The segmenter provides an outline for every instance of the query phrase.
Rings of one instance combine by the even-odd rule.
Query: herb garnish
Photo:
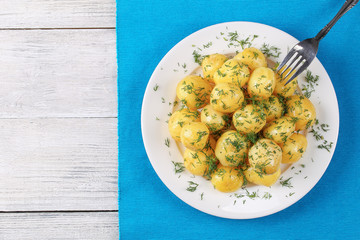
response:
[[[197,188],[199,184],[196,183],[192,181],[188,181],[189,183],[189,187],[185,190],[192,192],[196,191]]]
[[[174,165],[174,170],[175,174],[183,172],[185,169],[184,164],[181,162],[176,162],[172,161],[172,162]]]
[[[280,48],[273,46],[268,45],[270,44],[266,44],[264,43],[260,49],[261,52],[267,57],[271,57],[278,58],[281,53],[280,50]]]
[[[170,140],[171,139],[167,138],[165,140],[165,145],[168,147],[170,147]]]
[[[292,188],[293,186],[292,187],[290,180],[293,178],[291,177],[285,180],[281,180],[282,178],[281,176],[280,181],[281,179],[280,184],[284,187]]]
[[[305,78],[306,84],[302,86],[302,90],[305,97],[310,98],[312,93],[315,91],[315,86],[319,86],[318,85],[319,76],[317,74],[316,76],[312,75],[311,71],[307,70]]]

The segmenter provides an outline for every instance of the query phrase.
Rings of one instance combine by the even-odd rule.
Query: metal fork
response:
[[[321,39],[325,37],[325,36],[340,18],[349,10],[357,4],[360,0],[346,0],[342,7],[333,19],[313,38],[307,39],[300,42],[292,48],[280,65],[277,67],[276,71],[280,74],[282,78],[285,79],[289,76],[291,76],[289,80],[284,84],[286,85],[293,80],[307,68],[316,56],[318,50],[318,46]],[[285,77],[282,76],[287,71],[288,71]],[[294,67],[292,69],[291,66],[295,63]],[[282,68],[286,66],[285,70]]]

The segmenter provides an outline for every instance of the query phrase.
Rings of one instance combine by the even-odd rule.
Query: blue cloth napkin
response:
[[[237,0],[159,1],[135,0],[131,1],[117,0],[117,31],[119,110],[119,187],[120,233],[121,239],[268,239],[357,239],[360,234],[359,220],[360,160],[359,150],[360,78],[360,4],[349,11],[335,26],[321,42],[318,56],[331,78],[337,94],[340,112],[340,132],[336,150],[330,165],[319,183],[302,199],[287,209],[266,217],[249,220],[234,220],[224,219],[205,214],[187,205],[170,192],[160,180],[153,169],[147,157],[142,140],[140,124],[141,106],[144,92],[148,81],[153,71],[163,56],[177,43],[185,37],[202,28],[218,23],[232,21],[250,21],[267,24],[280,29],[301,40],[315,36],[322,27],[337,13],[344,1],[332,0],[317,0],[271,1],[265,0],[249,1]]]

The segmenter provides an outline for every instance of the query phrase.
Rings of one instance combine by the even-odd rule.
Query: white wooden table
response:
[[[0,239],[119,239],[118,226],[117,115],[117,82],[115,15],[115,0],[0,0]]]

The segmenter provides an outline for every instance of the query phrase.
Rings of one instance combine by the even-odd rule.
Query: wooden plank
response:
[[[96,28],[107,27],[115,27],[116,21],[115,14],[116,8],[115,0],[58,0],[54,1],[44,0],[26,0],[6,1],[2,0],[0,3],[0,28],[79,28],[98,27]]]
[[[50,30],[16,31],[12,30],[0,31],[0,109],[0,118],[58,117],[117,117],[117,92],[116,35],[115,30],[105,30]]]
[[[0,214],[0,239],[13,240],[32,240],[65,239],[108,240],[112,240],[119,239],[118,220],[118,212],[96,212],[94,213],[18,213],[14,214],[4,213]]]
[[[117,158],[117,118],[78,118],[48,119],[0,119],[0,211],[23,211],[76,210],[117,210],[118,183]]]

